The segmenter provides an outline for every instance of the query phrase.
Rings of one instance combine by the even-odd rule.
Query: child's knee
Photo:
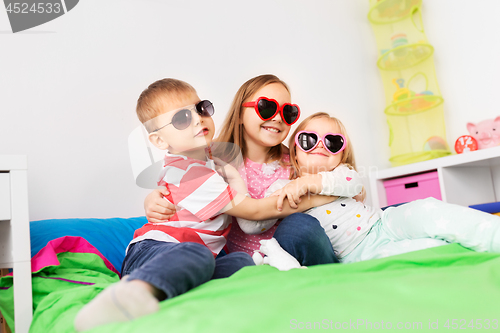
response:
[[[294,213],[283,219],[280,225],[294,226],[299,228],[303,228],[305,226],[321,227],[321,226],[318,220],[314,217],[310,215],[303,213]]]
[[[247,253],[243,252],[234,252],[230,254],[233,256],[233,260],[234,260],[242,267],[255,265],[253,258]]]
[[[205,246],[198,243],[190,242],[186,242],[184,243],[180,243],[179,245],[182,249],[183,252],[188,253],[193,259],[191,260],[196,260],[199,264],[204,266],[208,270],[213,270],[215,267],[215,259],[213,253]]]

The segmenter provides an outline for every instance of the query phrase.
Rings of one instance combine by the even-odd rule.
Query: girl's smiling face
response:
[[[260,118],[253,107],[246,107],[243,112],[242,120],[243,126],[243,138],[249,148],[253,146],[269,147],[273,147],[283,142],[287,136],[291,127],[282,121],[280,113],[270,120],[264,121]],[[265,97],[276,100],[280,106],[285,103],[291,103],[291,97],[289,92],[281,83],[271,83],[258,90],[247,102],[251,102],[255,101],[260,97]]]
[[[314,149],[306,153],[298,147],[294,147],[296,152],[296,156],[297,162],[303,175],[306,174],[316,174],[319,172],[331,171],[337,167],[341,163],[343,155],[343,151],[335,155],[331,154],[324,146],[321,140]],[[340,129],[337,123],[333,120],[321,117],[313,119],[309,122],[303,130],[306,131],[315,131],[322,139],[326,133],[340,133]]]

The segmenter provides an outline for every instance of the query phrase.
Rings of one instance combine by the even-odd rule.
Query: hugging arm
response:
[[[297,178],[284,187],[279,195],[278,210],[286,197],[287,197],[290,206],[295,207],[302,199],[301,197],[307,193],[339,197],[355,197],[361,193],[363,189],[361,178],[357,172],[344,165],[340,165],[332,171],[308,175]]]
[[[218,159],[213,159],[216,163],[218,172],[232,188],[240,194],[244,194],[246,198],[241,197],[233,199],[232,208],[236,207],[236,205],[253,205],[256,200],[251,198],[247,190],[246,185],[240,175],[235,168]],[[254,217],[254,215],[248,215],[248,217],[236,217],[237,223],[245,234],[258,234],[267,230],[275,224],[278,219],[277,218],[265,219],[259,219]],[[234,211],[246,211],[240,207]],[[225,211],[230,215],[232,215],[230,211]],[[273,193],[268,190],[266,194]],[[272,189],[274,184],[269,188]],[[262,204],[261,202],[256,205]]]
[[[277,218],[268,219],[259,221],[257,220],[253,220],[237,217],[236,219],[238,224],[242,231],[248,234],[254,235],[255,234],[259,234],[264,232],[273,226],[278,220]],[[282,180],[278,180],[273,183],[267,190],[265,194],[265,198],[266,197],[272,196],[274,192],[281,189],[283,185],[283,182],[290,182],[287,180]]]
[[[302,199],[297,208],[293,208],[285,202],[281,211],[277,209],[277,203],[278,197],[276,196],[260,199],[252,199],[241,194],[237,194],[232,201],[221,211],[229,215],[241,218],[259,221],[274,218],[283,218],[291,214],[298,212],[302,212],[313,207],[320,206],[334,201],[337,197],[315,195]]]
[[[239,226],[244,233],[252,235],[259,234],[264,232],[268,230],[279,220],[277,219],[270,219],[258,221],[241,218],[236,218]]]

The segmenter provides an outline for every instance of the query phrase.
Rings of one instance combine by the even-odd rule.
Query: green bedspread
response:
[[[332,264],[281,272],[269,266],[246,267],[229,278],[211,281],[181,296],[162,302],[160,312],[126,323],[112,324],[94,329],[88,332],[183,332],[285,332],[298,329],[355,329],[365,331],[379,329],[451,330],[470,327],[500,331],[500,254],[476,253],[453,244],[392,257],[351,264]],[[119,278],[109,271],[97,255],[65,252],[58,254],[60,265],[45,268],[34,276],[33,287],[36,310],[30,332],[73,332],[72,322],[78,310],[101,290]],[[96,284],[90,285],[75,284],[61,279],[81,281]],[[8,279],[3,278],[0,286],[8,286]],[[3,300],[0,305],[2,312],[6,309]]]

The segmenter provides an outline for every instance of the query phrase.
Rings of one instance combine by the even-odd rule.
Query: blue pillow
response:
[[[31,248],[31,257],[37,254],[51,240],[65,236],[78,236],[85,239],[108,259],[118,272],[121,272],[121,267],[125,254],[125,250],[132,238],[135,230],[139,228],[147,222],[146,217],[133,217],[135,218],[79,219],[54,219],[34,221],[30,222]]]

